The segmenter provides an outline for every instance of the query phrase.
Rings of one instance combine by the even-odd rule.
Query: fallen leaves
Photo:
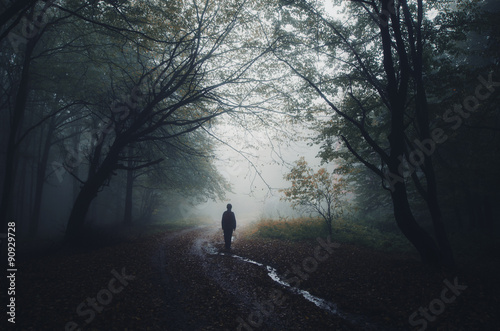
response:
[[[26,261],[19,266],[18,314],[16,320],[21,330],[48,330],[63,329],[67,322],[73,321],[86,330],[234,330],[238,326],[237,317],[246,322],[259,304],[267,301],[272,290],[281,290],[285,299],[280,305],[274,305],[272,313],[262,316],[262,330],[322,329],[351,330],[356,326],[336,316],[331,315],[272,281],[264,268],[222,255],[206,256],[194,254],[190,249],[199,237],[206,236],[217,249],[221,250],[220,233],[210,236],[201,229],[181,232],[160,234],[91,251],[69,254],[61,254]],[[317,296],[335,303],[343,311],[364,317],[378,324],[400,329],[411,329],[407,318],[421,306],[428,306],[429,302],[440,295],[445,277],[452,279],[457,276],[469,286],[456,301],[447,305],[445,310],[430,326],[443,329],[492,329],[498,324],[499,286],[494,273],[465,269],[457,273],[437,272],[426,268],[411,257],[392,255],[343,244],[301,282],[300,287]],[[233,244],[233,252],[277,269],[280,275],[301,264],[306,257],[312,256],[316,242],[295,242],[249,237],[240,231],[238,240]],[[85,320],[88,315],[79,314],[77,307],[88,298],[95,297],[100,290],[107,288],[113,268],[120,271],[123,267],[136,278],[125,287],[86,325]]]

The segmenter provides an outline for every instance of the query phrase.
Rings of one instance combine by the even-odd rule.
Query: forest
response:
[[[353,330],[497,329],[500,287],[494,279],[500,267],[500,170],[500,3],[494,0],[325,0],[2,0],[0,7],[0,207],[2,263],[6,271],[2,284],[5,324],[14,330],[124,330],[277,330],[328,329]],[[257,189],[281,201],[270,215],[255,209],[251,217],[240,219],[234,185],[246,186],[248,176],[250,194],[237,196],[238,201],[256,200]],[[219,216],[232,201],[237,222],[231,250],[225,250]],[[289,152],[294,144],[306,144],[315,157]],[[279,177],[265,169],[267,153],[281,170]],[[239,161],[238,176],[220,165]],[[215,220],[205,206],[217,205]],[[279,209],[287,204],[291,215]]]

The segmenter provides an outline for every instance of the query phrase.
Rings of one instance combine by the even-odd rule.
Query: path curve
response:
[[[228,330],[268,330],[329,329],[342,330],[383,330],[387,329],[371,323],[361,316],[339,311],[335,304],[301,289],[293,287],[280,278],[275,268],[260,262],[238,255],[237,242],[233,245],[235,251],[225,252],[221,229],[204,226],[167,234],[159,244],[158,250],[153,257],[153,262],[157,267],[159,275],[165,289],[165,299],[176,307],[170,311],[175,314],[175,324],[190,327],[197,330],[223,329]],[[188,307],[178,303],[187,301],[193,303],[197,302],[195,298],[185,298],[182,293],[189,293],[188,286],[200,286],[199,282],[210,285],[215,303],[220,295],[230,311],[230,318],[221,323],[208,320],[200,320]],[[180,280],[172,273],[176,263],[185,264],[191,272]],[[180,247],[183,251],[181,260],[174,250]],[[193,279],[197,279],[199,283],[189,283]],[[226,306],[216,308],[226,310]],[[218,327],[211,325],[218,323]]]

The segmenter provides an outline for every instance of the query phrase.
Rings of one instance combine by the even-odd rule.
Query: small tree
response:
[[[292,182],[292,187],[280,190],[285,196],[283,199],[291,202],[294,208],[302,207],[307,211],[318,214],[323,218],[327,225],[330,236],[332,235],[332,220],[339,217],[343,214],[343,203],[342,198],[346,193],[346,180],[334,173],[329,173],[325,168],[321,168],[316,172],[309,166],[302,156],[296,163],[289,173],[284,176],[285,179]]]

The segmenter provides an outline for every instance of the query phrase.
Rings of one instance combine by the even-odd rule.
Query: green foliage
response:
[[[375,249],[383,251],[404,253],[413,251],[411,246],[407,240],[400,234],[388,233],[362,224],[349,221],[342,219],[336,219],[332,226],[333,230],[332,240],[342,243],[347,243]],[[324,237],[326,229],[325,223],[320,218],[296,218],[291,220],[283,219],[276,220],[270,219],[261,219],[250,226],[249,232],[251,236],[284,240],[299,241],[306,241],[313,240],[319,237]]]
[[[349,181],[355,196],[356,217],[381,229],[386,228],[384,220],[392,212],[389,193],[380,188],[387,168],[394,174],[400,173],[404,188],[404,198],[410,207],[407,214],[438,240],[446,260],[452,260],[445,232],[439,225],[443,219],[448,228],[481,228],[485,232],[497,229],[500,209],[492,203],[499,198],[500,172],[498,110],[498,92],[481,99],[478,95],[478,76],[486,77],[498,71],[498,1],[396,1],[389,22],[381,22],[377,14],[387,2],[335,1],[344,17],[330,17],[317,2],[304,0],[283,1],[276,31],[286,45],[277,52],[277,57],[288,65],[310,88],[296,89],[309,101],[311,93],[325,101],[323,109],[315,103],[303,112],[303,119],[310,119],[310,128],[318,132],[314,141],[321,147],[319,155],[324,162],[336,162],[354,171]],[[422,165],[406,172],[402,159],[419,150],[419,143],[430,138],[429,133],[436,129],[446,131],[446,141],[439,142]],[[407,235],[417,247],[424,241],[415,239],[419,231],[409,231]],[[470,113],[457,114],[462,108],[471,110],[468,99],[476,103]],[[400,227],[411,218],[398,216]],[[402,208],[401,200],[393,199],[396,208]],[[455,126],[450,125],[450,114],[454,115]],[[368,174],[363,167],[369,168],[376,176]],[[498,81],[498,76],[493,75],[493,81]]]

